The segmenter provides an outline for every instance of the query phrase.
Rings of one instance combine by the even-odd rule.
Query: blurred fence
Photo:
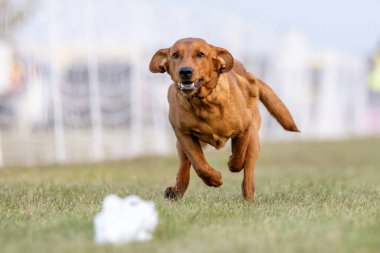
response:
[[[165,75],[151,74],[148,69],[150,57],[162,46],[161,42],[147,44],[141,43],[135,38],[125,45],[97,43],[97,25],[93,23],[93,6],[86,5],[84,26],[78,29],[84,34],[84,42],[78,44],[61,40],[55,7],[50,0],[48,6],[48,22],[47,37],[49,41],[45,46],[20,44],[4,40],[0,42],[0,165],[63,163],[87,162],[123,159],[140,155],[159,154],[175,151],[175,139],[167,119],[168,109],[166,93],[171,80]],[[294,138],[303,139],[339,138],[380,133],[379,104],[369,100],[370,96],[377,98],[367,89],[368,65],[366,59],[338,51],[317,52],[309,48],[307,42],[298,34],[287,32],[269,54],[256,54],[241,48],[235,51],[248,69],[268,83],[288,106],[301,130],[301,135],[285,133],[265,111],[261,110],[263,114],[261,137],[274,140]],[[232,45],[229,41],[220,40],[221,46]],[[134,23],[144,18],[135,15]],[[167,41],[165,46],[169,46],[174,41]],[[237,33],[234,41],[240,41]]]
[[[22,52],[16,63],[22,68],[20,83],[15,84],[10,93],[4,94],[0,102],[1,139],[3,164],[23,163],[30,164],[42,163],[98,161],[108,159],[122,159],[137,155],[165,153],[171,150],[169,143],[173,141],[169,134],[170,129],[167,119],[167,111],[166,92],[168,85],[168,80],[161,78],[153,80],[146,66],[141,66],[140,60],[135,60],[135,56],[124,54],[129,50],[124,50],[113,56],[109,51],[104,58],[98,51],[95,57],[80,53],[73,55],[70,49],[71,57],[68,52],[61,52],[54,54],[54,58],[45,60],[38,58],[30,52]]]

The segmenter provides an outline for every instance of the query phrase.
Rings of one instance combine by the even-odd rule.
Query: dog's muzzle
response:
[[[203,81],[203,79],[199,79],[198,81],[194,82],[189,81],[183,82],[177,84],[178,88],[183,91],[191,91],[199,87],[200,85]]]

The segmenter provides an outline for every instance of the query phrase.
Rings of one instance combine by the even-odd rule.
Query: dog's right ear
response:
[[[163,73],[167,71],[168,71],[168,58],[169,48],[165,48],[167,49],[161,49],[156,52],[152,58],[150,63],[149,68],[152,73]]]

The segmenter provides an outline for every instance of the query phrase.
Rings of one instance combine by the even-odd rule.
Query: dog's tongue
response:
[[[193,89],[195,85],[193,84],[195,83],[191,83],[187,84],[182,83],[180,85],[182,90],[183,89]]]

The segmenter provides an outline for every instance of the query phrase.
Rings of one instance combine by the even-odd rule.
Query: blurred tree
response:
[[[32,7],[36,4],[37,0],[26,1],[4,0],[0,0],[0,40],[9,37],[11,31],[25,19],[31,12],[33,8]]]

